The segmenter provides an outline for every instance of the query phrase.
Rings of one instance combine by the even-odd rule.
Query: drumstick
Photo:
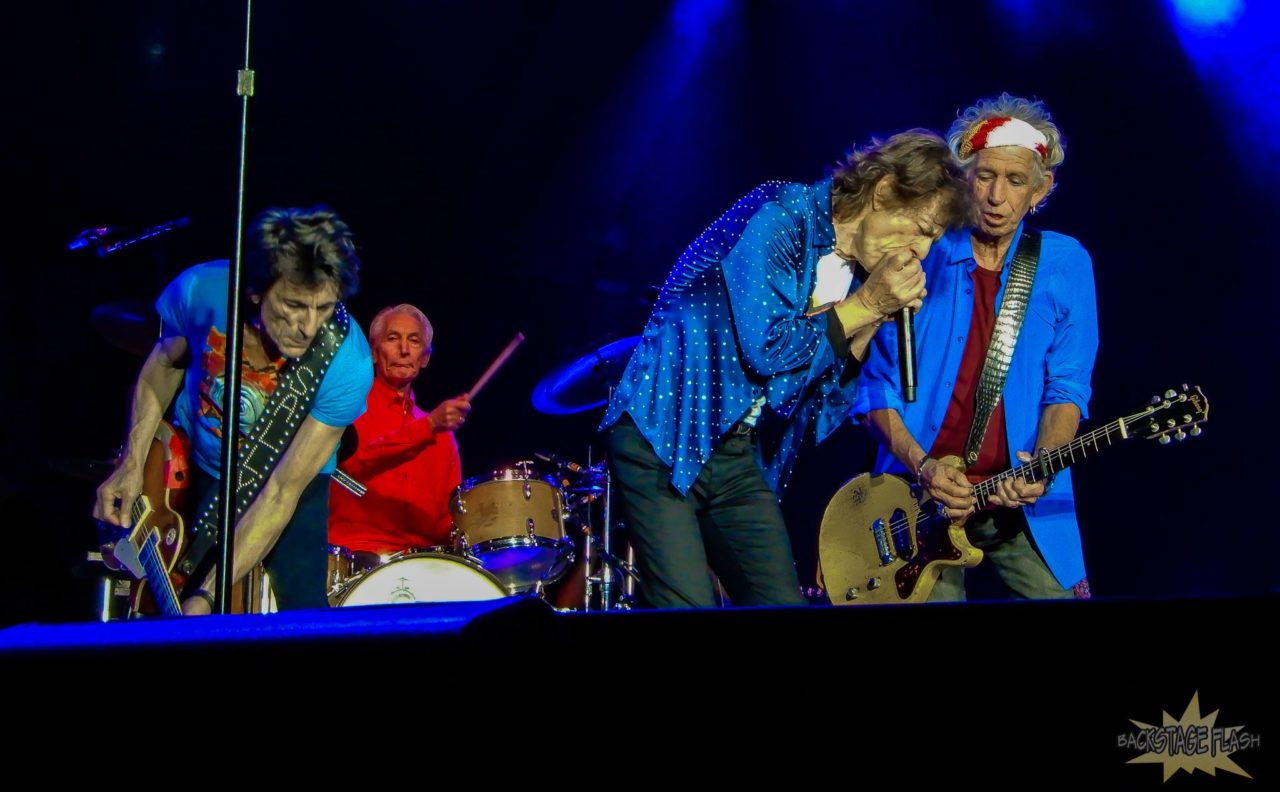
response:
[[[493,361],[468,392],[468,398],[473,400],[480,391],[514,352],[517,347],[521,344],[525,337],[522,333],[518,332],[507,346]]]

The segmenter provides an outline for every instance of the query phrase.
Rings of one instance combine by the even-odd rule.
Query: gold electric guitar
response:
[[[839,605],[911,603],[926,602],[945,566],[974,567],[982,560],[983,553],[968,542],[965,531],[966,517],[953,520],[938,515],[934,501],[920,501],[909,482],[897,476],[862,474],[844,485],[828,504],[820,527],[819,554],[822,574],[832,603]],[[986,506],[1001,480],[1018,477],[1030,482],[1040,481],[1084,459],[1135,435],[1165,443],[1201,434],[1200,424],[1208,419],[1208,401],[1199,387],[1182,386],[1181,390],[1167,390],[1143,410],[1103,426],[973,486],[978,510]],[[963,469],[959,457],[945,457],[938,462]]]

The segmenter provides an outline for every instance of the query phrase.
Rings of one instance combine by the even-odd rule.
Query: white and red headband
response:
[[[1018,146],[1035,152],[1044,160],[1048,155],[1048,141],[1045,135],[1030,124],[1020,119],[1006,116],[987,119],[975,125],[962,139],[958,153],[962,159],[984,149],[1003,146]]]

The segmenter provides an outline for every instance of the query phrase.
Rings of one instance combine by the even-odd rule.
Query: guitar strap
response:
[[[1039,260],[1041,247],[1041,233],[1034,229],[1025,226],[1013,257],[1002,301],[988,347],[976,395],[974,413],[965,449],[965,461],[968,466],[976,463],[993,411],[1000,400],[1027,307]]]
[[[316,339],[302,356],[288,363],[279,375],[276,387],[268,399],[262,412],[247,433],[241,436],[238,448],[239,464],[236,492],[235,519],[236,524],[260,492],[275,466],[289,446],[302,422],[310,412],[318,389],[350,327],[350,318],[343,304],[338,303],[332,318],[324,324]],[[190,550],[177,568],[189,577],[187,589],[206,572],[213,559],[207,557],[217,541],[220,486],[215,488],[195,519]]]

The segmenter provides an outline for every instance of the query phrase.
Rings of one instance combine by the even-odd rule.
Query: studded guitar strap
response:
[[[259,493],[310,411],[320,385],[349,330],[350,318],[344,306],[339,302],[332,318],[326,323],[309,349],[281,371],[275,389],[268,399],[261,414],[241,440],[238,451],[239,461],[235,516],[237,523]],[[179,565],[179,570],[189,576],[201,568],[209,550],[216,544],[220,492],[215,488],[213,496],[206,502],[195,520],[191,548]]]

